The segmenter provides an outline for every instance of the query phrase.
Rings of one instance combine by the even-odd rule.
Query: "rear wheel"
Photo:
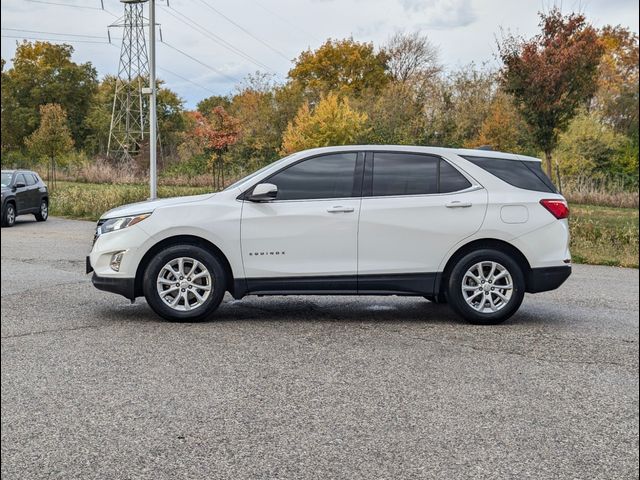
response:
[[[219,260],[205,249],[194,245],[172,246],[156,255],[146,268],[143,280],[143,289],[147,302],[156,313],[166,319],[179,322],[194,322],[206,320],[217,308],[221,302],[226,290],[227,279],[223,268]]]
[[[40,208],[38,212],[38,213],[33,214],[38,222],[42,222],[47,220],[48,218],[49,211],[48,210],[48,202],[46,199],[42,199],[40,204]]]
[[[525,289],[525,283],[524,276],[520,267],[510,256],[497,250],[483,249],[468,254],[458,261],[451,272],[448,282],[448,299],[451,306],[457,313],[470,322],[478,324],[495,324],[503,322],[514,314],[520,306],[524,297]]]
[[[2,227],[12,227],[15,223],[16,215],[16,211],[15,206],[12,202],[8,202],[5,206],[2,213]]]

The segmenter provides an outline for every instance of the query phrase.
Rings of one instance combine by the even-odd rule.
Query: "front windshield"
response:
[[[223,191],[227,191],[237,187],[253,178],[257,176],[266,170],[270,168],[276,163],[280,162],[287,159],[293,155],[289,155],[282,158],[265,166],[254,172],[244,177],[225,188]]]
[[[7,187],[10,185],[12,177],[12,174],[10,173],[4,173],[4,171],[1,175],[2,179],[1,180],[1,186],[3,187]]]

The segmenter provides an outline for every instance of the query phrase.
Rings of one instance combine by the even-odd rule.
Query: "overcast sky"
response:
[[[396,30],[422,31],[440,48],[441,61],[447,69],[454,69],[472,62],[498,65],[495,59],[495,38],[502,28],[527,36],[535,34],[538,28],[537,11],[550,8],[553,3],[530,0],[171,0],[167,8],[166,0],[158,1],[157,22],[161,24],[163,39],[170,46],[159,44],[157,55],[159,76],[185,100],[187,107],[193,107],[197,101],[212,94],[232,93],[237,82],[255,70],[270,71],[280,81],[284,80],[294,58],[304,49],[317,47],[327,38],[343,38],[351,36],[358,41],[371,41],[379,47]],[[119,0],[103,0],[106,12],[99,10],[101,0],[43,0],[77,7],[51,5],[32,0],[1,0],[2,33],[2,57],[10,62],[15,50],[16,37],[73,40],[76,62],[92,61],[100,75],[116,73],[120,47],[106,44],[108,26],[122,15],[123,7]],[[638,32],[638,2],[634,0],[597,0],[571,1],[563,0],[562,5],[564,12],[583,11],[594,25],[619,24]],[[110,29],[114,38],[122,36],[120,29]],[[196,61],[178,52],[176,48],[193,57]]]

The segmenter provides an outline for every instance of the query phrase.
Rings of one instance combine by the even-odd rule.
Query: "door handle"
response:
[[[332,213],[349,213],[354,212],[354,208],[352,207],[334,206],[332,207],[327,209],[327,212]]]
[[[468,202],[453,201],[444,205],[448,208],[467,208],[472,206],[472,203]]]

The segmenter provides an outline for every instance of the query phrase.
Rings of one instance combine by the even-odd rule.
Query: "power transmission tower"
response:
[[[148,119],[145,113],[145,104],[143,91],[149,78],[149,61],[144,27],[148,25],[143,15],[143,4],[149,0],[120,0],[124,5],[124,16],[108,27],[123,27],[123,34],[118,72],[116,81],[108,145],[108,156],[122,162],[127,162],[140,151],[141,144],[144,139]]]

